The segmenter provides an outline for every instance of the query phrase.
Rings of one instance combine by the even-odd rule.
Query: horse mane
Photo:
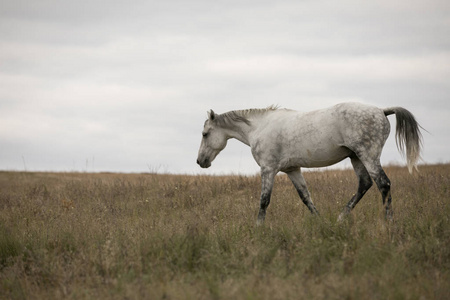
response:
[[[268,107],[261,109],[255,109],[237,110],[231,111],[215,116],[215,120],[219,126],[226,126],[232,123],[238,122],[242,122],[248,125],[252,122],[248,119],[254,116],[259,116],[278,109],[278,106],[272,105]]]

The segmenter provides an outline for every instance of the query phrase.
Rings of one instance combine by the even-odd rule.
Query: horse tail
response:
[[[413,115],[407,110],[401,107],[394,107],[392,108],[387,108],[383,110],[386,117],[387,116],[392,114],[396,114],[396,136],[395,136],[397,147],[402,155],[405,156],[405,149],[406,151],[406,157],[408,169],[411,174],[413,167],[417,170],[417,162],[421,159],[422,143],[422,135],[419,129],[420,126]]]

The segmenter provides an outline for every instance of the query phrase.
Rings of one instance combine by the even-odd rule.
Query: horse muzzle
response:
[[[207,159],[205,159],[201,160],[197,159],[197,164],[201,165],[200,166],[200,167],[205,168],[209,168],[211,166],[211,162]]]

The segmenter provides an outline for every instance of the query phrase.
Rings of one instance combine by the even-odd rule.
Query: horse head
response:
[[[202,168],[206,168],[210,167],[212,162],[219,153],[226,147],[227,143],[227,136],[224,129],[219,126],[217,120],[216,115],[212,109],[208,113],[208,118],[205,122],[204,127],[202,133],[202,139],[198,155],[197,162]]]

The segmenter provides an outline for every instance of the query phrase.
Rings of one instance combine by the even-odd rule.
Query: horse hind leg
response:
[[[393,212],[391,206],[392,199],[390,190],[391,184],[391,183],[389,179],[382,168],[380,166],[380,170],[378,175],[374,179],[381,193],[382,197],[383,204],[385,208],[385,213],[386,219],[391,220],[393,219]]]
[[[364,162],[364,164],[369,173],[371,177],[375,182],[382,196],[383,205],[385,209],[385,215],[387,220],[392,220],[393,216],[393,212],[391,206],[392,199],[390,190],[391,186],[391,183],[389,179],[381,166],[379,159],[375,160],[377,161],[371,162]]]
[[[318,215],[318,211],[312,202],[310,194],[307,188],[305,180],[300,170],[300,169],[288,172],[287,173],[288,177],[290,178],[296,189],[300,197],[303,202],[308,208],[312,214],[317,215]]]
[[[358,180],[358,188],[356,193],[347,204],[342,212],[338,217],[338,221],[342,221],[351,211],[357,204],[371,187],[373,184],[371,177],[363,164],[359,158],[355,155],[351,158],[351,162]]]

